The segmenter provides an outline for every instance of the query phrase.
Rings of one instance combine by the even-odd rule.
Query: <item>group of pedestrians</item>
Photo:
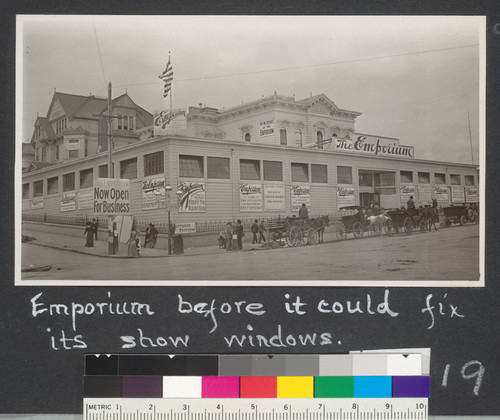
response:
[[[234,249],[242,250],[243,246],[242,241],[245,234],[241,220],[238,220],[234,226],[232,222],[227,222],[224,232],[221,232],[218,239],[219,248],[223,248],[227,251],[230,251]],[[266,231],[264,219],[260,223],[256,218],[250,229],[253,235],[252,240],[253,244],[261,243],[266,241],[264,234]]]
[[[99,224],[98,220],[95,218],[91,221],[86,222],[86,227],[84,232],[84,236],[86,237],[85,247],[94,247],[94,237],[96,242],[98,240],[97,239]]]

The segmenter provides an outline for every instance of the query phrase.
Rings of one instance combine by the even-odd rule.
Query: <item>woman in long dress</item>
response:
[[[94,247],[94,229],[90,221],[86,223],[86,228],[84,232],[84,236],[86,236],[86,241],[85,246],[88,247]]]
[[[128,257],[131,258],[135,258],[139,257],[139,254],[137,246],[136,237],[137,235],[135,231],[132,231],[131,234],[130,238],[127,242],[128,246]]]

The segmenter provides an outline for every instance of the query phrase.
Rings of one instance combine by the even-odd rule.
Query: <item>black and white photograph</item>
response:
[[[368,286],[484,286],[484,234],[486,22],[485,16],[244,16],[18,15],[16,30],[16,244],[15,285],[105,285]]]

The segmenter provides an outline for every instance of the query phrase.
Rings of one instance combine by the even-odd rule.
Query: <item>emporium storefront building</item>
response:
[[[112,153],[114,178],[130,179],[130,213],[140,225],[152,222],[160,226],[166,222],[166,209],[171,211],[172,222],[180,226],[197,226],[213,224],[215,230],[228,221],[282,217],[296,214],[304,202],[312,215],[335,215],[340,208],[351,205],[368,205],[372,200],[378,201],[383,208],[400,208],[412,195],[418,205],[427,205],[435,198],[440,206],[478,202],[478,166],[416,159],[414,147],[401,145],[399,139],[356,133],[354,123],[359,113],[340,109],[323,94],[300,101],[276,95],[226,110],[202,107],[191,107],[186,114],[183,128],[172,129],[166,135],[154,135],[152,128],[143,129],[139,141],[116,148]],[[59,161],[24,173],[22,181],[22,210],[24,220],[67,221],[87,220],[100,214],[94,211],[94,178],[108,177],[108,153],[89,153],[86,157]]]

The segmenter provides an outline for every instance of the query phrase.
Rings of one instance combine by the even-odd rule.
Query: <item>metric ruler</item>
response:
[[[428,398],[311,398],[295,399],[282,398],[276,399],[243,399],[239,398],[227,399],[194,398],[190,399],[158,398],[84,398],[83,420],[428,420]]]

